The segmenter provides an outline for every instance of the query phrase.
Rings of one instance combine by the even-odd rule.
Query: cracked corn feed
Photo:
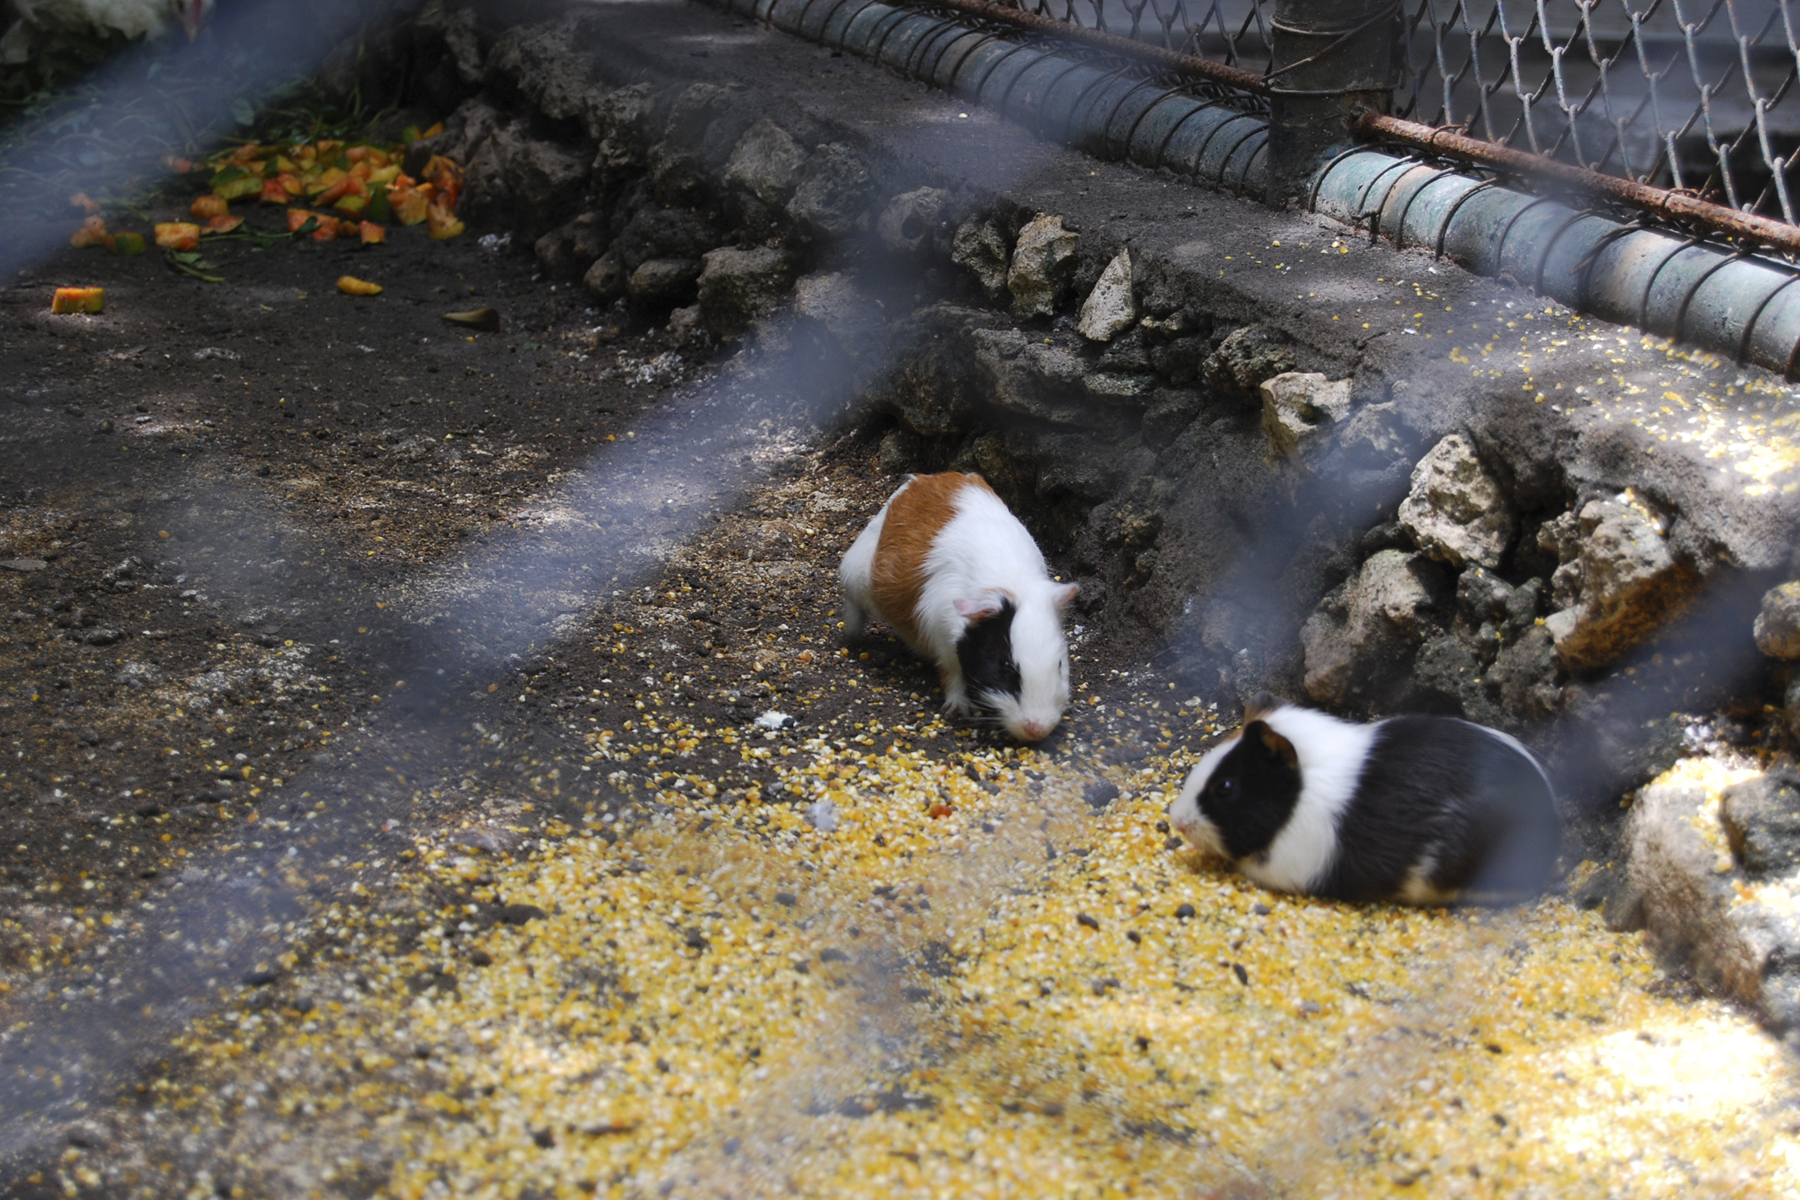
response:
[[[1558,898],[1510,914],[1353,907],[1271,894],[1168,849],[1157,823],[1190,758],[1165,752],[1128,767],[1077,764],[928,727],[904,733],[868,728],[855,741],[663,730],[745,754],[776,747],[783,790],[799,804],[708,798],[666,776],[629,821],[603,820],[519,852],[476,860],[453,835],[420,842],[437,906],[410,948],[383,942],[376,914],[340,914],[344,957],[299,972],[309,1007],[229,1015],[196,1028],[186,1047],[202,1063],[193,1091],[164,1100],[212,1140],[251,1194],[333,1194],[355,1178],[394,1196],[917,1195],[1370,1195],[1419,1185],[1434,1195],[1790,1194],[1800,1159],[1785,1105],[1794,1092],[1778,1048],[1726,1006],[1674,996],[1637,936],[1615,934]],[[842,817],[829,835],[806,825],[803,806],[828,798]],[[1101,778],[1119,792],[1097,811],[1087,800]],[[626,762],[642,749],[613,738],[605,754]]]

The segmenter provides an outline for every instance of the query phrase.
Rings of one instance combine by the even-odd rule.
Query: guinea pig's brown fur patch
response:
[[[871,566],[870,589],[878,614],[910,644],[921,644],[916,612],[924,582],[924,563],[940,531],[956,515],[955,498],[964,487],[976,487],[992,492],[980,475],[948,472],[914,477],[890,502]]]

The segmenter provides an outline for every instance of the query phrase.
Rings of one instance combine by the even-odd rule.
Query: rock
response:
[[[883,313],[863,294],[850,274],[842,271],[804,276],[794,284],[794,312],[797,317],[818,322],[853,363],[882,355],[887,345],[888,324]]]
[[[1222,395],[1236,399],[1257,400],[1260,384],[1277,375],[1295,370],[1297,365],[1285,336],[1267,326],[1249,325],[1233,331],[1205,361],[1202,372],[1206,382]]]
[[[777,207],[784,205],[794,191],[800,172],[808,157],[808,151],[772,120],[764,118],[751,125],[740,138],[729,159],[724,176],[726,183],[745,189],[766,204]]]
[[[1293,454],[1305,442],[1326,431],[1350,415],[1350,379],[1331,381],[1322,373],[1287,372],[1263,381],[1258,388],[1262,401],[1262,427],[1268,439],[1272,458]]]
[[[840,237],[854,230],[864,215],[873,181],[863,161],[844,146],[834,143],[820,145],[797,173],[794,192],[786,207],[789,216],[803,228],[817,236]]]
[[[1578,561],[1581,581],[1574,605],[1551,614],[1544,623],[1554,638],[1562,663],[1571,670],[1591,670],[1616,660],[1686,605],[1698,586],[1698,574],[1672,557],[1658,520],[1626,493],[1616,500],[1592,501],[1581,510],[1580,524],[1584,534]]]
[[[1061,216],[1039,214],[1020,231],[1013,250],[1006,283],[1014,299],[1014,315],[1020,318],[1053,315],[1075,264],[1078,235],[1064,228]]]
[[[1712,792],[1731,783],[1726,767],[1707,759],[1688,759],[1646,785],[1632,804],[1623,839],[1628,854],[1626,880],[1618,907],[1641,923],[1663,954],[1685,961],[1705,987],[1750,1006],[1778,1029],[1791,1027],[1800,1016],[1800,927],[1785,905],[1765,905],[1760,892],[1735,868],[1723,830],[1711,804]]]
[[[634,301],[646,304],[676,304],[692,296],[695,284],[701,275],[703,263],[699,260],[686,258],[655,258],[644,261],[631,273],[627,290]]]
[[[1517,640],[1501,648],[1485,675],[1487,683],[1496,691],[1500,708],[1515,721],[1541,719],[1554,713],[1560,705],[1562,694],[1556,683],[1559,665],[1553,639],[1548,631],[1539,625],[1525,630]]]
[[[4,569],[17,572],[32,572],[44,570],[48,564],[45,560],[25,557],[4,560],[0,560],[0,569]]]
[[[608,247],[605,213],[587,212],[538,239],[533,249],[542,271],[554,278],[581,278]]]
[[[590,163],[586,155],[555,143],[533,139],[524,139],[513,145],[505,161],[504,172],[512,226],[528,236],[534,236],[564,220],[579,206],[586,187]]]
[[[1509,614],[1509,605],[1515,589],[1502,579],[1480,566],[1471,566],[1462,572],[1457,581],[1457,603],[1459,615],[1471,626],[1479,626],[1484,623],[1498,624],[1505,621]]]
[[[1764,595],[1759,614],[1755,620],[1753,630],[1757,646],[1767,656],[1787,660],[1800,659],[1800,582],[1788,582],[1770,590]]]
[[[885,249],[892,253],[910,255],[918,254],[922,247],[928,247],[950,204],[952,194],[940,188],[924,187],[894,197],[876,220],[876,231]]]
[[[1160,387],[1153,391],[1144,411],[1142,419],[1142,432],[1147,443],[1158,447],[1168,445],[1189,426],[1204,406],[1204,395],[1197,390]]]
[[[699,304],[674,309],[669,314],[666,325],[666,336],[671,343],[680,349],[704,349],[714,340],[703,324]]]
[[[625,294],[628,284],[628,276],[615,246],[605,251],[584,274],[582,282],[586,291],[598,301],[609,302]]]
[[[960,224],[953,237],[951,258],[953,263],[966,269],[973,275],[990,300],[997,299],[1005,289],[1010,253],[1006,240],[997,223],[991,219],[977,221],[972,219]]]
[[[892,338],[899,349],[890,366],[869,386],[871,401],[897,414],[913,432],[929,438],[958,436],[969,423],[978,399],[985,399],[990,388],[965,350],[970,338],[979,338],[1003,318],[992,312],[944,304],[925,307],[902,321]],[[1021,334],[1012,352],[1016,354],[1024,341]]]
[[[1210,337],[1196,335],[1177,337],[1152,347],[1149,354],[1153,369],[1174,384],[1183,385],[1199,379],[1214,348]]]
[[[1499,565],[1516,528],[1516,515],[1499,484],[1484,468],[1467,438],[1453,433],[1440,441],[1413,468],[1410,491],[1399,507],[1398,520],[1424,552],[1455,567],[1473,564],[1493,568]]]
[[[1790,765],[1783,765],[1755,778],[1727,787],[1722,794],[1720,816],[1732,854],[1742,870],[1752,878],[1790,874],[1800,869],[1800,772]]]
[[[708,252],[704,257],[704,269],[699,278],[699,299],[702,321],[714,337],[724,340],[739,335],[754,321],[773,311],[786,297],[794,281],[797,266],[792,256],[776,248],[760,247],[747,250],[724,248]]]
[[[1304,651],[1304,685],[1309,697],[1323,704],[1340,706],[1373,693],[1412,660],[1413,652],[1428,631],[1438,583],[1435,572],[1424,555],[1386,549],[1370,557],[1334,602],[1330,597],[1309,618],[1300,632]]]
[[[715,224],[694,210],[684,207],[651,205],[637,211],[621,230],[614,245],[627,272],[635,271],[639,264],[651,258],[674,258],[699,259],[722,242],[722,234]]]
[[[1484,724],[1494,724],[1497,717],[1483,687],[1482,664],[1463,639],[1454,635],[1446,634],[1428,640],[1420,647],[1411,672],[1411,685],[1415,698],[1452,701],[1462,716]]]
[[[1121,251],[1102,272],[1082,307],[1077,327],[1082,336],[1092,341],[1108,342],[1131,327],[1137,320],[1137,310],[1133,294],[1132,266],[1130,253],[1127,249]]]
[[[890,430],[884,435],[878,447],[875,465],[886,475],[898,475],[910,471],[919,461],[925,450],[923,440],[909,428],[899,427]]]

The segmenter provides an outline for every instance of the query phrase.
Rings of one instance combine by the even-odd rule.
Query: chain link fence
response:
[[[1403,0],[1386,12],[1399,21],[1400,65],[1391,105],[1393,114],[1597,172],[1691,193],[1718,204],[1793,224],[1800,223],[1791,175],[1800,141],[1800,0]],[[1258,72],[1270,70],[1276,20],[1276,0],[1010,0],[1024,11]]]

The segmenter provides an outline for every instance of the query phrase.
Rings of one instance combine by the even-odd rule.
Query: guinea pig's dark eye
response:
[[[1223,795],[1231,795],[1235,793],[1237,780],[1234,778],[1227,777],[1218,781],[1217,784],[1218,791]]]

